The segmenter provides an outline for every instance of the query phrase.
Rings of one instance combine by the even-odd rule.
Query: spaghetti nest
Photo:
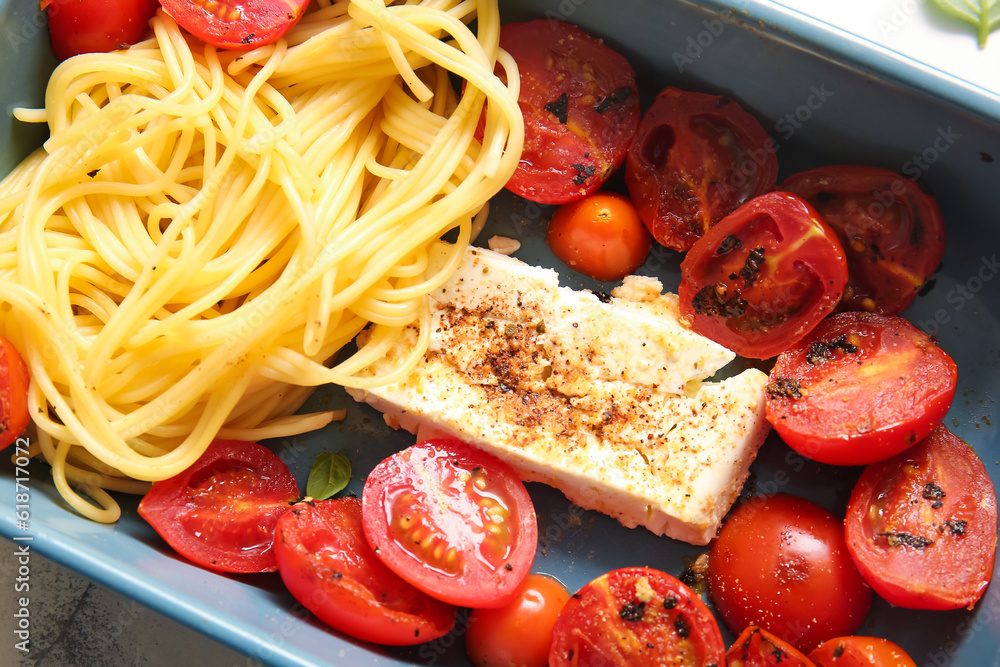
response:
[[[33,450],[51,463],[56,486],[73,508],[97,521],[115,521],[121,511],[106,489],[142,493],[150,482],[175,475],[192,464],[215,437],[253,440],[306,432],[330,422],[332,413],[294,415],[314,388],[328,382],[359,388],[403,377],[423,353],[421,345],[390,374],[372,378],[357,375],[393,345],[407,325],[421,321],[426,346],[428,314],[426,297],[455,267],[489,198],[504,186],[520,157],[524,126],[516,103],[518,76],[509,76],[509,87],[493,74],[496,61],[510,74],[516,67],[498,47],[500,22],[495,0],[434,0],[389,6],[373,0],[318,3],[282,41],[247,53],[221,52],[182,33],[163,12],[152,20],[152,37],[123,52],[83,55],[62,63],[51,76],[43,110],[18,110],[20,120],[49,123],[50,139],[0,184],[0,319],[4,333],[24,355],[32,375],[28,406],[38,431]],[[366,326],[366,344],[343,360],[336,354]],[[450,255],[445,271],[429,273],[427,257],[436,252]],[[440,242],[441,235],[457,228],[457,243]],[[464,92],[456,96],[453,75],[463,80]]]

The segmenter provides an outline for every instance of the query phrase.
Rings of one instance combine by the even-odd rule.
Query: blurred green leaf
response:
[[[990,31],[1000,23],[1000,0],[935,0],[936,4],[949,14],[969,22],[978,27],[978,34],[980,47],[985,47]]]

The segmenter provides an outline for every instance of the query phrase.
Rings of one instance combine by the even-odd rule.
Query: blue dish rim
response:
[[[769,0],[744,0],[733,2],[715,0],[681,0],[686,4],[720,12],[735,10],[756,23],[749,28],[794,46],[864,72],[876,79],[901,85],[964,110],[995,124],[1000,124],[1000,95],[802,13]],[[291,647],[276,647],[260,637],[217,615],[209,614],[193,599],[179,594],[166,594],[161,587],[144,579],[137,568],[121,569],[83,549],[71,538],[52,530],[36,534],[31,547],[45,556],[104,586],[130,596],[159,612],[242,653],[266,652],[270,663],[296,665],[313,664],[311,660]],[[0,533],[10,541],[19,535],[12,511],[0,514]],[[0,0],[0,13],[9,6],[10,0]]]

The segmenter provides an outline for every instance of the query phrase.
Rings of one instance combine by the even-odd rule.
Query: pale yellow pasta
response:
[[[140,493],[153,481],[176,475],[196,460],[214,437],[258,439],[293,435],[321,427],[342,413],[296,414],[315,387],[329,382],[361,388],[405,376],[423,352],[419,347],[388,376],[361,378],[357,374],[395,344],[405,326],[419,322],[425,346],[429,313],[426,294],[446,279],[482,221],[489,198],[501,188],[515,169],[524,138],[514,65],[500,50],[497,0],[429,0],[387,5],[376,0],[319,2],[282,41],[244,53],[218,51],[186,36],[165,13],[152,19],[153,36],[125,51],[79,56],[62,63],[51,76],[43,110],[17,110],[20,121],[49,123],[50,139],[0,183],[0,321],[2,332],[22,351],[32,374],[28,405],[38,434],[32,451],[51,462],[56,485],[70,506],[96,521],[115,521],[120,509],[106,490]],[[343,359],[337,354],[367,326],[367,344]],[[428,274],[431,251],[450,255],[445,271]],[[509,86],[493,74],[497,61],[508,71]],[[464,93],[456,96],[450,76],[465,79]],[[440,237],[453,229],[458,240],[446,245]],[[485,106],[485,132],[475,138]]]

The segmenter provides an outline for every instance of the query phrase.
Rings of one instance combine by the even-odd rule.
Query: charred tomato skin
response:
[[[987,589],[993,572],[996,550],[998,509],[995,489],[982,461],[970,446],[939,423],[926,438],[897,456],[865,467],[854,488],[846,512],[846,532],[848,548],[856,564],[875,591],[892,604],[906,608],[939,610],[972,607]]]
[[[649,567],[627,567],[611,571],[591,581],[570,598],[556,620],[549,660],[550,667],[575,667],[587,665],[606,665],[610,667],[649,667],[666,664],[680,664],[704,667],[725,665],[725,648],[721,632],[712,614],[700,597],[678,579],[667,573]]]
[[[807,337],[779,355],[770,373],[766,394],[765,414],[783,440],[799,453],[816,461],[838,465],[863,465],[891,457],[918,442],[945,416],[951,406],[957,382],[957,367],[953,359],[928,336],[901,317],[856,311],[833,314],[817,326]]]
[[[597,190],[625,160],[625,155],[638,127],[641,115],[635,72],[624,57],[601,40],[568,23],[544,19],[505,24],[500,31],[500,46],[513,57],[519,68],[520,82],[519,104],[525,123],[525,139],[519,165],[506,187],[517,195],[541,204],[562,204],[577,200]]]
[[[727,666],[732,667],[816,667],[812,660],[792,645],[766,630],[756,626],[748,626],[740,634],[730,647],[726,654]]]
[[[778,171],[775,145],[758,121],[733,100],[726,97],[668,87],[659,93],[653,104],[644,114],[626,160],[626,181],[629,192],[643,221],[659,244],[681,251],[689,250],[696,240],[721,219],[754,197],[774,189]]]
[[[901,313],[913,300],[942,261],[945,242],[945,224],[938,202],[914,181],[888,169],[856,165],[827,165],[791,175],[779,188],[805,198],[836,232],[846,252],[849,278],[839,310],[860,310],[891,315]]]
[[[861,636],[849,636],[830,639],[809,653],[809,657],[817,667],[916,667],[915,662],[903,649],[893,642],[882,638]]]
[[[761,359],[771,358],[799,341],[836,308],[847,280],[847,267],[843,249],[835,234],[806,201],[790,193],[771,192],[752,199],[710,228],[688,251],[681,264],[681,280],[678,291],[682,313],[696,331],[742,356]]]

